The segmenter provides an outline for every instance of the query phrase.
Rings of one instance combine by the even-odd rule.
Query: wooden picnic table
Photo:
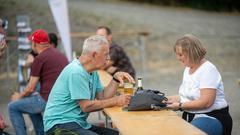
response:
[[[121,135],[206,135],[206,134],[192,125],[187,122],[177,115],[177,113],[171,110],[149,111],[125,111],[120,107],[114,107],[110,108],[106,108],[103,110],[106,115],[111,119],[114,125],[119,131]]]
[[[118,129],[121,135],[206,135],[205,133],[190,124],[177,115],[177,113],[171,110],[149,111],[125,111],[120,107],[113,107],[109,108],[106,108],[102,111],[107,115],[105,123],[105,125],[108,125],[108,118],[110,118],[115,127]],[[98,73],[103,86],[107,86],[113,77],[108,73],[106,71],[100,70],[99,69]]]

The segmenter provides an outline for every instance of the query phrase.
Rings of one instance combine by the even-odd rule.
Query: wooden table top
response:
[[[111,119],[113,123],[117,128],[119,131],[121,135],[174,135],[207,135],[187,122],[177,115],[177,113],[170,110],[152,111],[123,111],[121,107],[113,107],[111,108],[105,108],[104,111]]]

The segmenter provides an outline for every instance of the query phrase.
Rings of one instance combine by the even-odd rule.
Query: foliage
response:
[[[187,7],[199,9],[211,11],[227,11],[231,12],[236,11],[240,11],[240,1],[238,0],[124,0],[127,1],[139,2],[154,4],[168,6],[174,6]]]

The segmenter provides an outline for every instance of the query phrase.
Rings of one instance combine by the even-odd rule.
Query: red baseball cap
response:
[[[50,41],[49,37],[47,32],[41,29],[39,29],[35,31],[27,38],[31,41],[37,43],[42,43],[43,44],[51,42]]]

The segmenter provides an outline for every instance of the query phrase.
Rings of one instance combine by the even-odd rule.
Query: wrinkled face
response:
[[[104,44],[104,46],[103,44],[101,48],[97,53],[96,51],[95,59],[96,63],[95,61],[96,65],[94,65],[98,68],[104,67],[108,62],[110,60],[109,51],[109,45],[108,44]]]
[[[184,66],[188,66],[189,68],[189,65],[190,67],[189,60],[186,54],[183,53],[182,48],[183,47],[176,47],[176,52],[175,53],[176,57]]]

